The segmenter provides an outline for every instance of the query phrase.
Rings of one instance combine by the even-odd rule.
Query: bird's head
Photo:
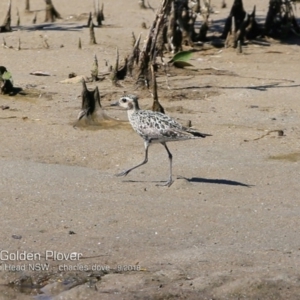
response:
[[[135,95],[124,95],[116,102],[110,105],[113,106],[120,106],[128,110],[139,110],[138,97]]]

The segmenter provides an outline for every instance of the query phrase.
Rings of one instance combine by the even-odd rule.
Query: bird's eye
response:
[[[121,100],[124,104],[125,102],[126,104],[127,100],[126,98],[122,98]]]

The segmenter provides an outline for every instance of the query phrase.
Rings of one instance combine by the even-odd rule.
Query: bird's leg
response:
[[[167,146],[166,143],[161,143],[165,148],[168,154],[170,166],[170,169],[169,180],[165,183],[160,186],[166,186],[170,187],[171,186],[173,182],[172,177],[172,155]]]
[[[118,177],[122,176],[125,176],[131,172],[133,170],[147,163],[148,161],[148,155],[149,141],[145,141],[144,143],[145,147],[145,157],[143,162],[129,169],[117,174],[114,175]]]

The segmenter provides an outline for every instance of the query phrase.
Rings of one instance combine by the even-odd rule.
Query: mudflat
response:
[[[95,53],[98,57],[99,71],[106,73],[105,59],[113,66],[117,46],[122,60],[132,49],[132,32],[146,38],[148,31],[141,24],[151,25],[156,14],[150,9],[140,10],[137,1],[104,1],[105,20],[101,28],[95,28],[96,45],[89,45],[89,29],[85,27],[89,12],[93,10],[92,1],[52,1],[62,17],[49,27],[38,27],[44,20],[44,1],[30,0],[32,13],[24,13],[25,1],[14,0],[12,4],[12,26],[16,23],[17,7],[20,14],[21,28],[0,35],[11,48],[0,47],[1,63],[13,74],[14,86],[26,91],[26,95],[0,96],[0,106],[10,106],[0,111],[0,154],[1,256],[0,267],[1,299],[32,299],[33,295],[39,294],[38,299],[122,299],[299,299],[300,283],[299,195],[300,123],[299,39],[285,42],[270,40],[270,46],[249,43],[239,55],[234,49],[210,48],[195,52],[190,61],[197,70],[168,71],[168,81],[164,75],[158,76],[158,95],[166,113],[184,124],[191,121],[193,127],[213,135],[202,140],[168,143],[173,156],[173,174],[175,181],[170,188],[155,186],[168,178],[168,156],[163,146],[155,145],[149,148],[149,162],[122,179],[113,175],[142,161],[144,156],[143,140],[130,128],[125,111],[110,107],[124,92],[139,95],[141,108],[151,109],[152,99],[150,91],[135,89],[134,79],[128,78],[113,87],[108,75],[103,81],[87,84],[91,89],[98,85],[105,114],[118,121],[102,118],[98,125],[72,128],[81,107],[81,83],[63,83],[70,73],[90,76]],[[211,15],[211,26],[222,23],[229,14],[231,3],[221,10],[219,1],[213,1],[215,13]],[[268,7],[268,1],[244,1],[245,10],[250,12],[256,3],[258,20],[263,23]],[[8,3],[1,0],[0,10],[3,20]],[[35,76],[29,74],[36,71],[48,72],[51,76]],[[153,0],[149,3],[155,9],[159,8],[161,1]],[[36,10],[37,25],[31,25]],[[43,47],[45,38],[50,48]],[[78,50],[79,37],[83,48]],[[16,50],[20,38],[21,50]]]

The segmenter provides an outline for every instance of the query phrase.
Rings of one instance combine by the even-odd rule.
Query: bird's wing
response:
[[[135,130],[140,136],[148,138],[154,140],[159,140],[163,139],[167,140],[188,139],[193,138],[193,134],[190,133],[184,130],[182,126],[173,119],[166,115],[159,113],[154,113],[150,111],[144,111],[138,116],[138,120],[136,122],[132,122],[132,125]]]
[[[189,139],[194,138],[194,135],[188,132],[181,130],[177,128],[167,128],[165,129],[153,127],[149,127],[149,126],[145,127],[140,125],[136,129],[137,133],[141,136],[148,139],[155,140],[166,140],[166,141]]]
[[[135,117],[135,121],[131,122],[133,127],[138,134],[143,137],[149,138],[153,140],[159,140],[163,139],[171,141],[172,140],[180,140],[189,139],[193,138],[210,136],[210,134],[204,134],[194,129],[184,127],[174,119],[164,114],[150,111],[141,111],[133,117]]]

